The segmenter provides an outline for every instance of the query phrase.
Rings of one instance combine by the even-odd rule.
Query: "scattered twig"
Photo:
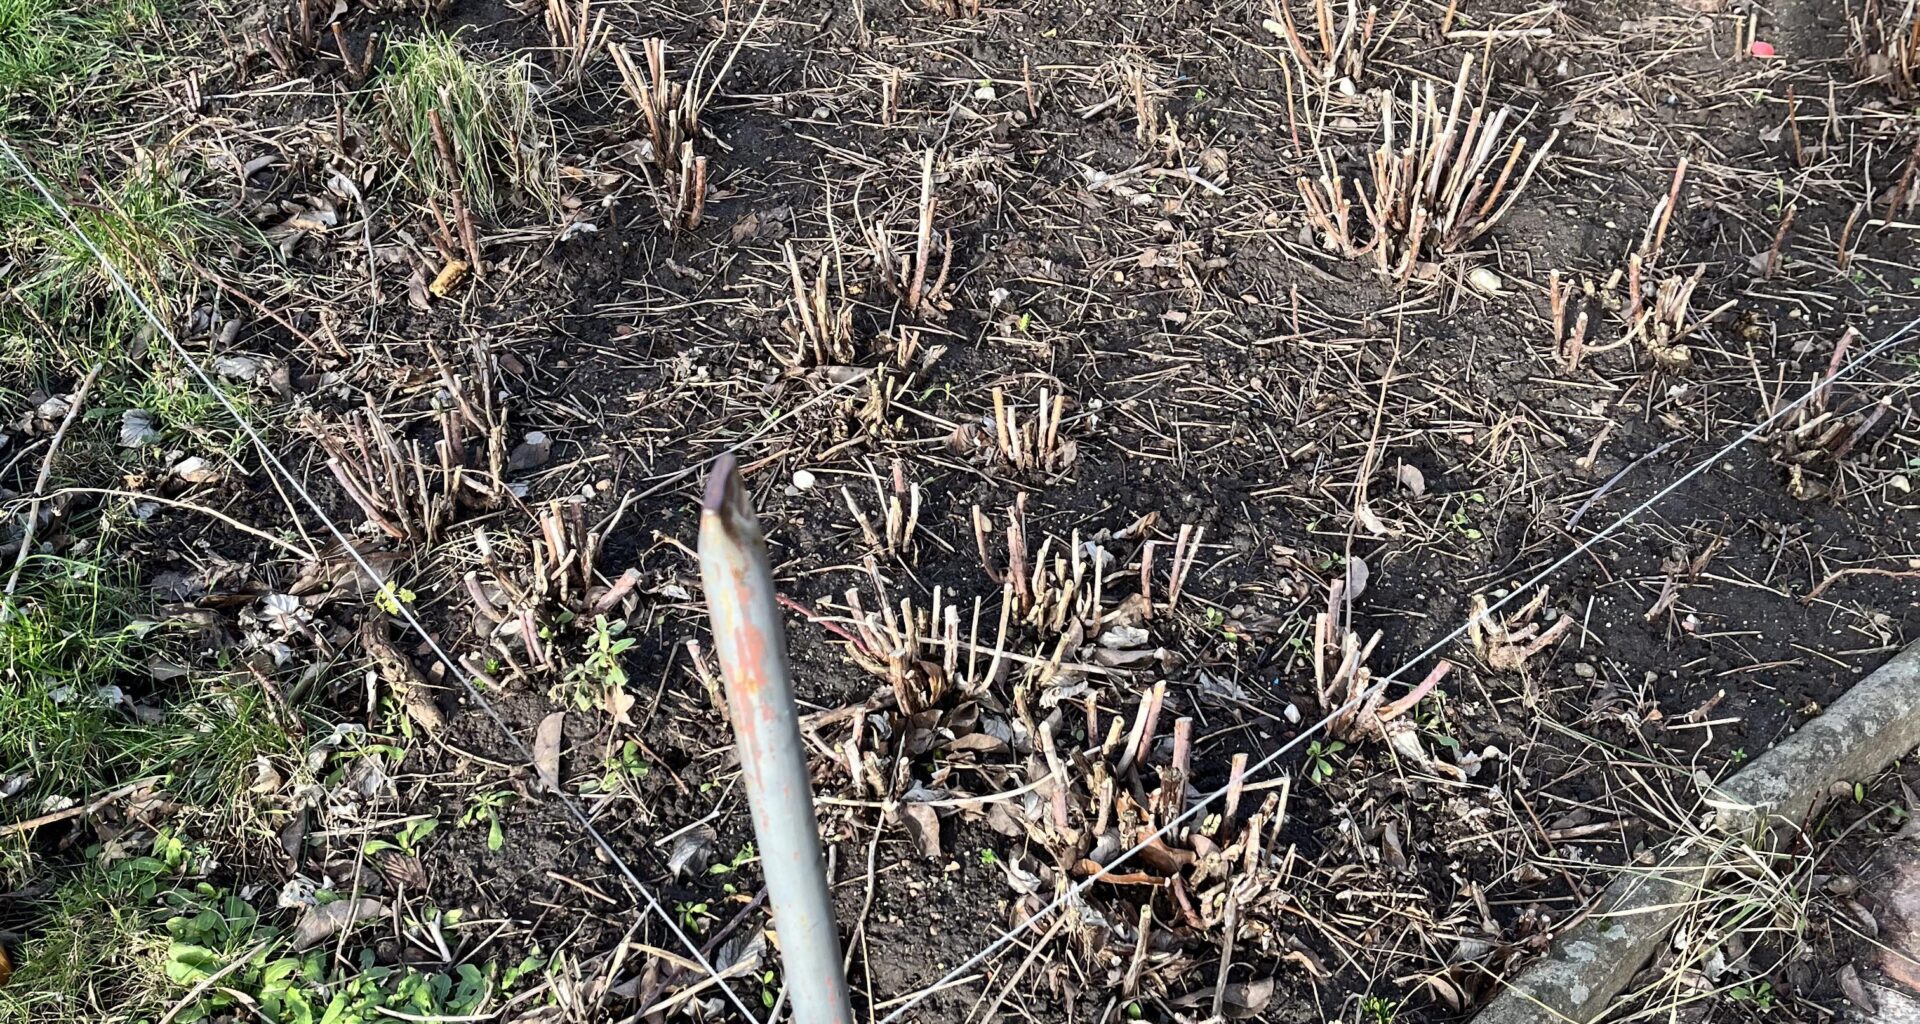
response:
[[[43,499],[54,461],[69,430],[78,417],[85,401],[106,364],[103,360],[95,363],[67,401],[67,409],[43,454],[28,508],[19,548],[6,584],[0,607],[0,621],[10,620],[14,611],[13,598],[23,570],[33,553],[33,543],[37,533]]]

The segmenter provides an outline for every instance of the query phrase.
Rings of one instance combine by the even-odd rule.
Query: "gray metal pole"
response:
[[[824,871],[806,761],[789,675],[785,636],[763,534],[741,481],[732,454],[715,462],[705,490],[699,546],[704,589],[773,915],[795,1024],[853,1024],[838,935]]]

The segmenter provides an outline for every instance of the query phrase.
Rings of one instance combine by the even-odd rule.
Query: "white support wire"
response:
[[[79,228],[69,212],[3,137],[0,148],[147,319],[233,418],[261,455],[293,488],[370,579],[384,583],[382,575],[370,565],[203,368],[96,244]],[[1490,614],[1532,589],[1729,454],[1755,438],[1831,384],[1848,376],[1903,340],[1920,322],[1914,319],[1825,377],[1801,396],[1790,401],[1651,496],[1484,609],[1482,615]],[[1058,912],[1136,854],[1199,815],[1228,792],[1224,786],[1202,797],[1184,812],[986,946],[877,1023],[893,1024],[929,995],[948,986],[1016,940],[1039,921]],[[758,1019],[594,826],[579,805],[564,793],[557,793],[563,806],[675,936],[750,1022]],[[1250,779],[1342,715],[1375,696],[1405,672],[1459,639],[1473,625],[1470,619],[1249,767],[1244,775]],[[468,677],[404,604],[398,606],[399,616],[419,635],[472,699],[496,723],[522,758],[532,761],[531,752]],[[788,414],[793,416],[851,381],[824,390]],[[676,482],[697,469],[670,476],[668,483]]]
[[[386,578],[362,556],[345,531],[335,524],[298,478],[281,461],[254,426],[177,338],[174,332],[130,284],[119,269],[78,225],[69,211],[18,154],[11,142],[0,136],[0,149],[60,218],[65,226],[88,250],[111,279],[127,294],[153,329],[162,336],[235,421],[262,457],[295,491],[368,578],[384,586]],[[563,807],[644,901],[649,911],[659,918],[748,1021],[759,1021],[755,1015],[630,867],[593,825],[583,809],[565,792],[555,792]],[[502,731],[522,761],[532,762],[532,752],[473,683],[468,673],[444,649],[404,603],[395,603],[398,614],[422,639],[470,698]]]
[[[1629,511],[1619,517],[1480,612],[1479,616],[1488,615],[1532,590],[1550,576],[1743,445],[1755,438],[1835,381],[1848,376],[1896,344],[1920,324],[1920,320],[1912,320],[1835,371],[1799,397],[1787,403]],[[927,996],[947,987],[1034,928],[1037,923],[1061,910],[1135,855],[1198,816],[1227,794],[1228,786],[1201,797],[1189,809],[1125,851],[1016,926],[1012,928],[880,1020],[877,1024],[893,1024]],[[1384,691],[1387,684],[1458,640],[1473,624],[1477,615],[1459,626],[1245,770],[1243,784],[1342,715]]]

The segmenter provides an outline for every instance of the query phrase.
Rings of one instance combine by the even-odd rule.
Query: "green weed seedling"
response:
[[[743,845],[730,860],[709,865],[708,874],[715,876],[726,876],[735,873],[758,858],[754,845],[750,842]],[[724,882],[721,889],[729,896],[738,895],[738,887],[731,882]]]
[[[1361,1008],[1364,1019],[1370,1024],[1391,1024],[1397,1017],[1398,1005],[1396,1001],[1377,996],[1369,996],[1362,1000]]]
[[[708,869],[708,873],[712,875],[724,875],[731,874],[757,859],[757,852],[753,843],[749,842],[744,844],[729,861],[712,864]]]
[[[363,854],[370,856],[389,850],[394,850],[404,855],[418,857],[425,839],[439,828],[439,821],[431,817],[420,817],[409,821],[396,833],[391,841],[375,839],[366,841],[363,845]]]
[[[390,615],[400,615],[403,606],[412,606],[417,599],[416,593],[409,589],[400,586],[391,580],[386,580],[374,596],[374,601],[380,609]]]
[[[680,901],[675,904],[675,912],[681,924],[687,931],[698,934],[703,931],[706,923],[713,918],[709,904],[704,901]]]
[[[1734,986],[1728,994],[1733,1001],[1747,1005],[1757,1014],[1767,1014],[1774,1008],[1775,998],[1770,982],[1762,980]]]
[[[589,792],[611,793],[618,792],[629,782],[636,783],[648,777],[651,772],[651,765],[644,759],[641,744],[632,740],[625,740],[617,751],[609,754],[603,761],[603,773],[601,778],[587,782]]]
[[[620,659],[636,643],[635,638],[624,636],[627,626],[625,620],[610,620],[604,615],[597,615],[594,620],[592,631],[585,640],[582,660],[569,671],[564,688],[570,690],[573,702],[582,711],[615,706],[608,698],[623,691],[629,679]],[[559,700],[564,694],[554,693],[554,697]]]
[[[1482,539],[1483,533],[1473,522],[1465,506],[1455,510],[1448,518],[1448,526],[1466,540],[1475,541]],[[1468,502],[1481,506],[1485,506],[1485,498],[1483,494],[1475,493],[1468,496]]]
[[[499,817],[500,810],[516,796],[510,789],[477,793],[470,797],[466,808],[458,821],[458,827],[470,827],[484,822],[488,828],[487,847],[490,852],[498,852],[504,845],[504,836]]]
[[[1346,745],[1341,741],[1332,741],[1324,745],[1317,740],[1310,743],[1305,755],[1309,778],[1317,784],[1323,784],[1332,779],[1338,769],[1338,763],[1332,759],[1344,750]]]

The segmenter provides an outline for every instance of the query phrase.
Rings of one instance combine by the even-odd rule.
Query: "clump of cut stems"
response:
[[[884,510],[879,528],[855,499],[850,488],[842,487],[843,500],[858,525],[867,544],[871,547],[897,557],[907,558],[913,550],[922,506],[923,494],[919,482],[908,482],[904,463],[896,458],[892,464],[890,477],[891,493],[883,489],[877,476],[874,481],[875,498],[880,508]]]
[[[1920,95],[1920,6],[1912,0],[1867,0],[1860,14],[1850,19],[1851,41],[1849,51],[1856,71],[1864,80],[1882,84],[1894,95],[1904,98]]]
[[[1151,595],[1152,541],[1148,542],[1142,553],[1141,593],[1123,601],[1126,611],[1104,609],[1113,556],[1097,543],[1086,543],[1077,529],[1071,534],[1062,553],[1053,537],[1045,537],[1037,551],[1031,550],[1026,522],[1027,494],[1022,491],[1004,511],[1004,568],[997,567],[988,538],[996,532],[995,520],[977,505],[971,511],[978,560],[988,580],[1003,587],[1003,607],[1016,623],[1032,628],[1045,637],[1058,637],[1063,645],[1055,654],[1063,653],[1069,641],[1077,643],[1081,629],[1097,631],[1107,618],[1152,618],[1153,610]],[[1176,601],[1185,574],[1176,571],[1168,604]]]
[[[900,300],[909,315],[920,315],[933,312],[945,289],[952,258],[951,234],[943,232],[936,238],[934,227],[937,205],[934,187],[935,154],[928,149],[922,157],[921,184],[911,252],[903,253],[896,250],[891,231],[884,227],[868,225],[866,234],[883,286]],[[936,254],[940,260],[938,271],[928,276]]]
[[[1692,350],[1685,341],[1735,304],[1733,299],[1702,315],[1692,313],[1692,300],[1705,275],[1704,264],[1690,274],[1657,268],[1674,214],[1679,206],[1689,160],[1680,158],[1666,194],[1649,215],[1639,248],[1629,254],[1624,268],[1616,268],[1602,287],[1588,281],[1576,286],[1567,284],[1558,270],[1549,273],[1548,296],[1554,351],[1564,368],[1577,370],[1587,357],[1640,343],[1659,368],[1676,372],[1692,364]],[[1592,323],[1589,308],[1596,300],[1618,315],[1623,331],[1615,341],[1596,345],[1588,341]],[[1771,249],[1758,258],[1767,268],[1778,265],[1787,229],[1792,223],[1794,208],[1789,204]]]
[[[475,550],[485,575],[476,570],[465,573],[463,581],[475,615],[475,621],[494,659],[505,669],[509,679],[572,668],[566,645],[555,641],[604,616],[622,621],[641,576],[632,567],[609,581],[597,571],[604,546],[632,502],[624,502],[601,523],[588,524],[583,503],[551,501],[535,514],[535,526],[525,557],[513,557],[500,550],[486,530],[474,530]],[[617,716],[625,711],[616,702],[603,704]]]
[[[497,508],[508,492],[504,479],[508,457],[503,410],[499,407],[489,352],[477,341],[471,351],[471,375],[459,375],[439,347],[429,341],[428,347],[451,405],[434,413],[438,437],[419,439],[394,430],[372,403],[336,422],[313,422],[309,429],[328,456],[327,466],[344,492],[363,511],[369,522],[392,540],[413,544],[435,544],[462,510]]]
[[[1421,682],[1399,697],[1390,701],[1384,690],[1376,687],[1367,663],[1383,636],[1378,630],[1365,640],[1351,626],[1347,579],[1337,578],[1328,587],[1327,610],[1315,616],[1312,644],[1315,683],[1322,708],[1337,712],[1328,727],[1328,734],[1343,740],[1369,739],[1386,743],[1398,756],[1426,770],[1463,777],[1457,768],[1429,757],[1407,715],[1446,678],[1452,667],[1448,662],[1438,662]]]
[[[629,50],[620,43],[607,43],[607,49],[619,71],[624,88],[642,114],[647,129],[645,167],[661,218],[674,230],[697,228],[703,219],[708,179],[708,158],[696,151],[701,132],[700,117],[706,100],[698,88],[711,50],[702,56],[685,82],[675,81],[670,75],[664,39],[650,38],[642,41],[644,64],[636,65]]]
[[[1396,15],[1385,31],[1379,31],[1379,9],[1371,5],[1362,13],[1358,0],[1345,0],[1343,12],[1335,14],[1335,0],[1313,0],[1311,26],[1294,17],[1292,0],[1274,0],[1262,25],[1267,31],[1285,41],[1297,67],[1309,78],[1324,84],[1344,78],[1356,83],[1363,75],[1368,57],[1384,39],[1398,19]]]
[[[1330,169],[1315,180],[1302,177],[1297,184],[1310,223],[1320,232],[1329,248],[1352,258],[1372,254],[1379,270],[1405,283],[1426,263],[1462,251],[1499,223],[1512,209],[1555,142],[1557,133],[1537,147],[1522,167],[1528,146],[1520,126],[1509,127],[1510,109],[1467,104],[1470,56],[1464,62],[1444,111],[1432,83],[1415,84],[1403,106],[1389,99],[1382,107],[1382,143],[1369,159],[1369,183],[1350,182]],[[1362,242],[1353,213],[1356,206],[1371,230]]]
[[[791,287],[791,315],[782,326],[795,347],[791,354],[783,354],[779,357],[790,366],[814,365],[818,366],[843,365],[853,362],[856,354],[852,334],[852,306],[841,296],[836,302],[829,258],[822,257],[810,282],[792,245],[783,246]]]
[[[310,0],[291,0],[282,11],[278,19],[269,18],[266,26],[257,32],[256,39],[268,55],[269,60],[284,74],[295,74],[306,57],[313,52],[318,38],[316,24],[317,6]]]
[[[551,40],[555,75],[558,82],[577,84],[593,56],[607,44],[610,34],[605,11],[593,12],[593,0],[580,0],[576,5],[564,0],[548,0],[544,9],[544,21]]]
[[[1692,297],[1704,278],[1705,267],[1696,268],[1692,274],[1664,273],[1649,287],[1645,280],[1644,259],[1637,253],[1630,255],[1626,270],[1616,270],[1605,285],[1606,294],[1618,296],[1608,299],[1624,325],[1620,337],[1605,344],[1589,344],[1591,322],[1589,306],[1596,296],[1594,287],[1567,284],[1558,270],[1549,273],[1548,297],[1555,351],[1563,367],[1577,370],[1588,357],[1640,343],[1659,368],[1676,372],[1692,364],[1692,350],[1685,342],[1705,324],[1732,306],[1731,301],[1699,317],[1692,314]]]
[[[993,418],[997,453],[1006,464],[1018,470],[1056,472],[1064,469],[1077,459],[1077,442],[1060,435],[1066,400],[1065,394],[1052,395],[1044,388],[1040,391],[1037,408],[1031,416],[1022,421],[1018,408],[1008,402],[1002,389],[993,388]]]
[[[1785,418],[1770,440],[1776,460],[1788,466],[1788,491],[1798,500],[1813,500],[1828,497],[1842,484],[1847,457],[1868,445],[1881,430],[1894,404],[1888,395],[1873,401],[1854,401],[1845,408],[1837,407],[1831,383],[1822,383],[1843,367],[1862,335],[1850,326],[1835,345],[1835,350],[1823,372],[1812,377],[1807,399]]]

